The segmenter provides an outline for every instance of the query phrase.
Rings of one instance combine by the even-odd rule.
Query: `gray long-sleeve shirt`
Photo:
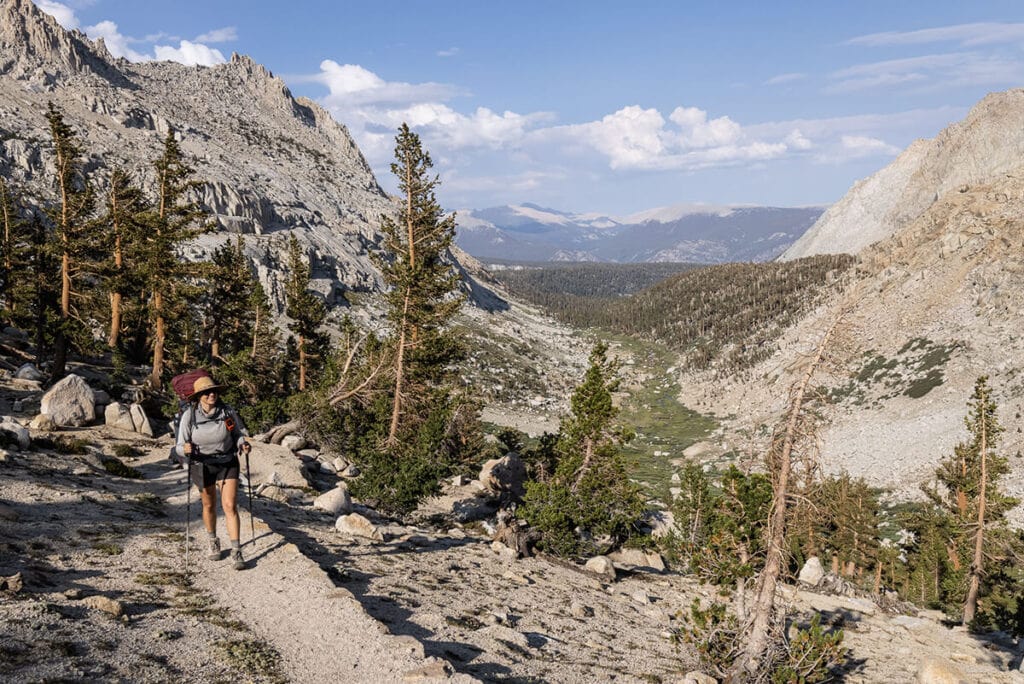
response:
[[[236,456],[236,447],[242,437],[248,437],[248,433],[241,419],[234,410],[222,404],[217,404],[209,415],[198,405],[192,404],[181,415],[175,450],[179,457],[185,457],[184,444],[191,442],[205,463],[226,463]]]

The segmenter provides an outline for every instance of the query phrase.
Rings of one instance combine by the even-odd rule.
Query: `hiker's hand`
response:
[[[182,447],[183,452],[186,456],[190,456],[192,453],[192,442],[186,442]]]
[[[246,441],[242,441],[239,448],[241,452],[247,455],[251,452],[251,444]]]

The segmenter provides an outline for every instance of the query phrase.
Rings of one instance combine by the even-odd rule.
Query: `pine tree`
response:
[[[951,591],[962,596],[963,625],[971,625],[978,615],[979,600],[985,589],[981,581],[986,576],[985,557],[993,541],[1005,528],[1004,515],[1018,502],[999,491],[998,480],[1009,471],[1008,459],[996,452],[999,436],[1003,430],[996,416],[997,407],[992,399],[987,376],[980,376],[976,382],[965,421],[970,439],[955,446],[953,456],[941,462],[935,474],[942,487],[925,488],[926,493],[952,517],[954,532],[948,552],[953,563],[954,577],[963,578],[958,589],[951,587]]]
[[[184,286],[190,276],[195,276],[195,268],[182,263],[177,254],[177,246],[208,229],[200,223],[204,214],[195,203],[186,201],[186,193],[198,183],[190,178],[194,171],[186,162],[173,130],[169,130],[164,140],[162,153],[154,162],[157,192],[154,209],[147,215],[148,238],[142,271],[148,283],[150,294],[150,315],[153,323],[151,387],[161,388],[165,361],[165,351],[170,325],[176,317],[182,315],[180,307],[187,290]]]
[[[383,253],[376,257],[388,290],[387,296],[388,316],[394,350],[392,405],[387,441],[392,447],[396,444],[403,419],[416,415],[418,402],[431,394],[433,388],[441,382],[447,368],[459,352],[457,342],[446,330],[446,326],[461,306],[463,298],[457,294],[460,278],[456,270],[445,260],[455,235],[455,215],[445,216],[433,193],[440,180],[429,175],[432,164],[430,156],[422,147],[419,137],[403,123],[396,138],[395,161],[391,166],[392,173],[397,177],[401,195],[401,204],[397,220],[382,215],[381,231],[384,235]]]
[[[202,305],[210,357],[215,360],[250,347],[250,334],[256,314],[254,307],[254,290],[258,283],[243,252],[243,238],[239,234],[233,244],[226,243],[214,251],[208,277],[215,285],[204,293]]]
[[[301,393],[307,389],[311,361],[316,359],[320,352],[319,348],[322,337],[319,330],[326,317],[326,308],[322,300],[309,291],[310,268],[294,234],[290,234],[288,248],[288,276],[285,287],[286,301],[286,315],[293,320],[288,327],[297,336],[296,347],[298,358],[298,389]]]
[[[6,319],[13,322],[17,320],[16,305],[17,300],[24,301],[24,290],[31,286],[30,280],[29,263],[31,256],[31,238],[29,222],[24,219],[14,192],[5,179],[0,178],[0,231],[0,300]]]
[[[583,380],[571,397],[571,414],[562,421],[556,446],[557,464],[550,482],[528,482],[523,511],[524,518],[541,532],[540,546],[558,555],[570,556],[597,551],[595,538],[607,536],[614,546],[635,535],[637,523],[644,509],[644,501],[638,486],[628,478],[621,448],[632,436],[632,432],[614,423],[618,413],[611,396],[619,387],[618,365],[607,358],[607,345],[599,342],[591,352],[590,363]]]
[[[73,131],[54,104],[50,101],[46,117],[49,123],[55,156],[55,183],[56,199],[47,212],[55,232],[54,249],[60,258],[60,295],[59,322],[55,332],[54,356],[51,377],[54,382],[64,376],[72,327],[78,317],[78,311],[72,300],[81,294],[74,287],[74,282],[88,267],[88,254],[96,241],[96,233],[91,222],[94,203],[94,194],[85,175],[82,161],[83,151]]]
[[[137,270],[145,227],[142,216],[148,209],[142,191],[132,183],[126,172],[118,168],[112,172],[106,200],[106,213],[98,222],[105,233],[110,246],[106,278],[110,305],[110,326],[107,342],[109,349],[117,349],[124,326],[124,316],[125,300],[141,293]]]

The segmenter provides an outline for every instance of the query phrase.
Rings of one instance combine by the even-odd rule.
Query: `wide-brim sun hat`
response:
[[[211,377],[203,376],[196,379],[193,385],[193,392],[189,395],[188,399],[191,400],[203,393],[212,390],[222,391],[225,386],[217,384]]]

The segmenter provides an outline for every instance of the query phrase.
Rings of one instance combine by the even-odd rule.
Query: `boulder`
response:
[[[305,438],[299,435],[293,434],[288,434],[281,441],[281,446],[294,452],[302,449],[306,446],[307,442]]]
[[[608,555],[617,568],[625,570],[641,570],[651,572],[664,572],[666,566],[660,554],[656,552],[648,552],[641,549],[629,548],[618,550]]]
[[[153,437],[153,430],[149,420],[142,406],[136,402],[130,405],[130,414],[134,429],[138,433],[148,437]]]
[[[109,404],[111,402],[111,398],[105,390],[100,389],[98,390],[94,390],[94,404],[97,406],[101,406]]]
[[[356,536],[377,541],[383,541],[383,535],[379,529],[375,526],[365,517],[357,513],[340,516],[337,520],[335,526],[340,533]]]
[[[244,472],[246,465],[246,458],[242,458],[243,475],[249,477],[254,487],[266,483],[299,490],[309,485],[301,468],[302,464],[291,451],[278,445],[261,443],[250,440],[252,450],[248,458],[249,472]]]
[[[119,402],[112,402],[105,407],[104,414],[104,420],[106,426],[122,430],[128,432],[134,432],[135,428],[129,407]]]
[[[612,560],[606,556],[596,556],[589,559],[585,565],[585,569],[590,572],[598,575],[610,581],[614,581],[616,577],[616,571]]]
[[[521,499],[525,493],[526,468],[521,458],[517,452],[510,452],[501,458],[489,460],[483,465],[478,479],[487,491],[497,496],[510,495],[513,500]]]
[[[333,515],[347,514],[352,512],[352,504],[351,497],[346,484],[342,482],[332,489],[316,498],[313,503],[314,508],[325,511]]]
[[[76,427],[85,425],[95,420],[95,405],[93,391],[83,377],[72,374],[67,376],[52,386],[44,395],[41,402],[41,413],[51,415],[58,426],[71,426]]]
[[[819,558],[816,556],[812,556],[807,559],[799,574],[798,579],[801,583],[814,587],[818,586],[824,577],[825,573]]]
[[[43,380],[44,378],[43,374],[38,370],[34,364],[29,363],[25,363],[16,370],[14,377],[18,379],[38,382]]]
[[[334,465],[333,461],[323,460],[318,461],[319,469],[322,472],[330,474],[336,474],[337,470]]]
[[[4,431],[10,433],[13,437],[20,449],[28,449],[31,444],[31,439],[28,430],[13,419],[9,417],[3,417],[0,421],[0,431]]]

